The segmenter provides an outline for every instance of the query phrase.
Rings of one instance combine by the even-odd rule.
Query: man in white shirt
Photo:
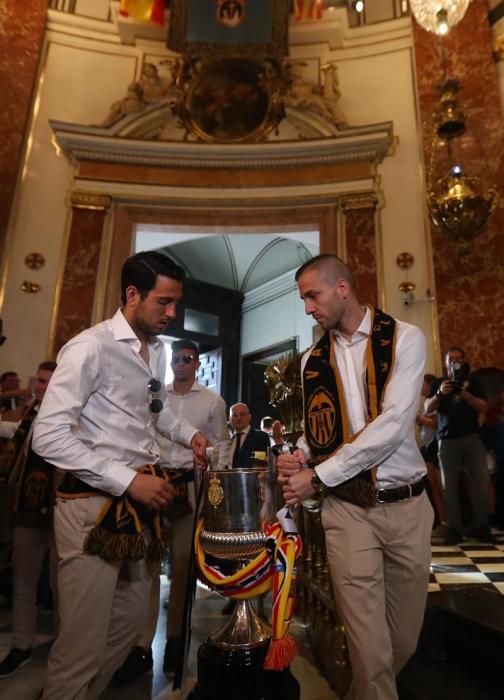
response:
[[[57,491],[54,519],[55,535],[59,561],[58,577],[60,628],[48,660],[48,676],[43,695],[44,700],[84,700],[98,697],[128,653],[146,616],[151,580],[146,558],[158,560],[163,546],[156,513],[173,499],[174,489],[154,466],[159,460],[156,429],[192,448],[200,460],[208,441],[186,421],[177,418],[167,403],[164,386],[165,356],[163,344],[157,337],[175,316],[177,302],[181,298],[184,273],[169,257],[156,252],[138,253],[125,262],[121,275],[122,306],[112,318],[84,331],[67,343],[58,354],[58,365],[41,406],[34,430],[33,448],[41,456],[67,473]]]
[[[286,502],[291,506],[320,493],[322,497],[322,519],[336,602],[344,621],[353,672],[353,697],[357,700],[398,699],[395,677],[414,652],[421,628],[428,587],[433,512],[424,488],[426,468],[415,441],[414,421],[423,377],[425,340],[420,330],[370,307],[361,306],[357,299],[352,272],[334,255],[320,255],[304,264],[295,274],[306,313],[314,317],[326,334],[302,359],[305,432],[294,454],[279,456],[278,465]],[[316,468],[306,468],[308,457],[312,457]]]
[[[182,445],[161,437],[158,441],[161,454],[160,462],[165,466],[179,473],[174,481],[177,491],[173,507],[168,509],[167,516],[170,521],[169,543],[170,555],[170,575],[171,581],[167,614],[167,637],[163,667],[164,673],[173,673],[176,668],[177,656],[181,652],[180,642],[191,549],[191,539],[196,508],[195,481],[192,451]],[[198,346],[190,340],[175,340],[171,347],[172,353],[171,366],[175,380],[166,387],[169,404],[177,417],[190,420],[192,424],[204,433],[212,445],[217,446],[228,438],[228,432],[225,403],[221,396],[196,381],[196,374],[200,364]],[[123,685],[150,671],[153,665],[152,646],[158,620],[160,591],[159,576],[154,575],[153,580],[148,616],[136,643],[122,667],[117,671],[115,678],[119,685]]]

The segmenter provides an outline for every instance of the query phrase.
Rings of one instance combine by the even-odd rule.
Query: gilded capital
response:
[[[379,196],[373,192],[361,194],[346,195],[338,199],[339,207],[344,211],[370,208],[375,209],[380,202]]]
[[[77,191],[79,192],[72,192],[70,198],[70,203],[73,208],[83,209],[98,210],[104,211],[110,208],[112,201],[111,197],[94,193],[84,192]]]

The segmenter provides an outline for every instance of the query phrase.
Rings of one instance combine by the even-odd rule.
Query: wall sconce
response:
[[[41,285],[37,283],[26,280],[24,280],[21,286],[21,290],[26,293],[33,294],[38,293],[41,289]]]
[[[414,302],[414,291],[416,287],[415,283],[408,279],[408,270],[413,266],[414,260],[413,255],[407,252],[404,252],[396,257],[396,263],[399,268],[405,271],[405,280],[398,285],[400,293],[401,291],[402,303],[404,307],[411,307]]]

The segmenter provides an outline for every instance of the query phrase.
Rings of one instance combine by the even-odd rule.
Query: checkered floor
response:
[[[432,536],[432,561],[429,588],[429,592],[472,585],[478,585],[504,594],[504,531],[498,530],[492,530],[497,540],[497,544],[483,544],[475,540],[467,539],[457,546],[444,546],[442,542],[443,538]]]

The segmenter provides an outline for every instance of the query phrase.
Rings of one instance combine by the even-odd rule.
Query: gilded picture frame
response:
[[[291,5],[290,0],[171,0],[170,13],[170,21],[167,44],[170,49],[181,53],[188,57],[219,57],[240,56],[247,57],[270,56],[280,60],[288,54],[288,24]]]

